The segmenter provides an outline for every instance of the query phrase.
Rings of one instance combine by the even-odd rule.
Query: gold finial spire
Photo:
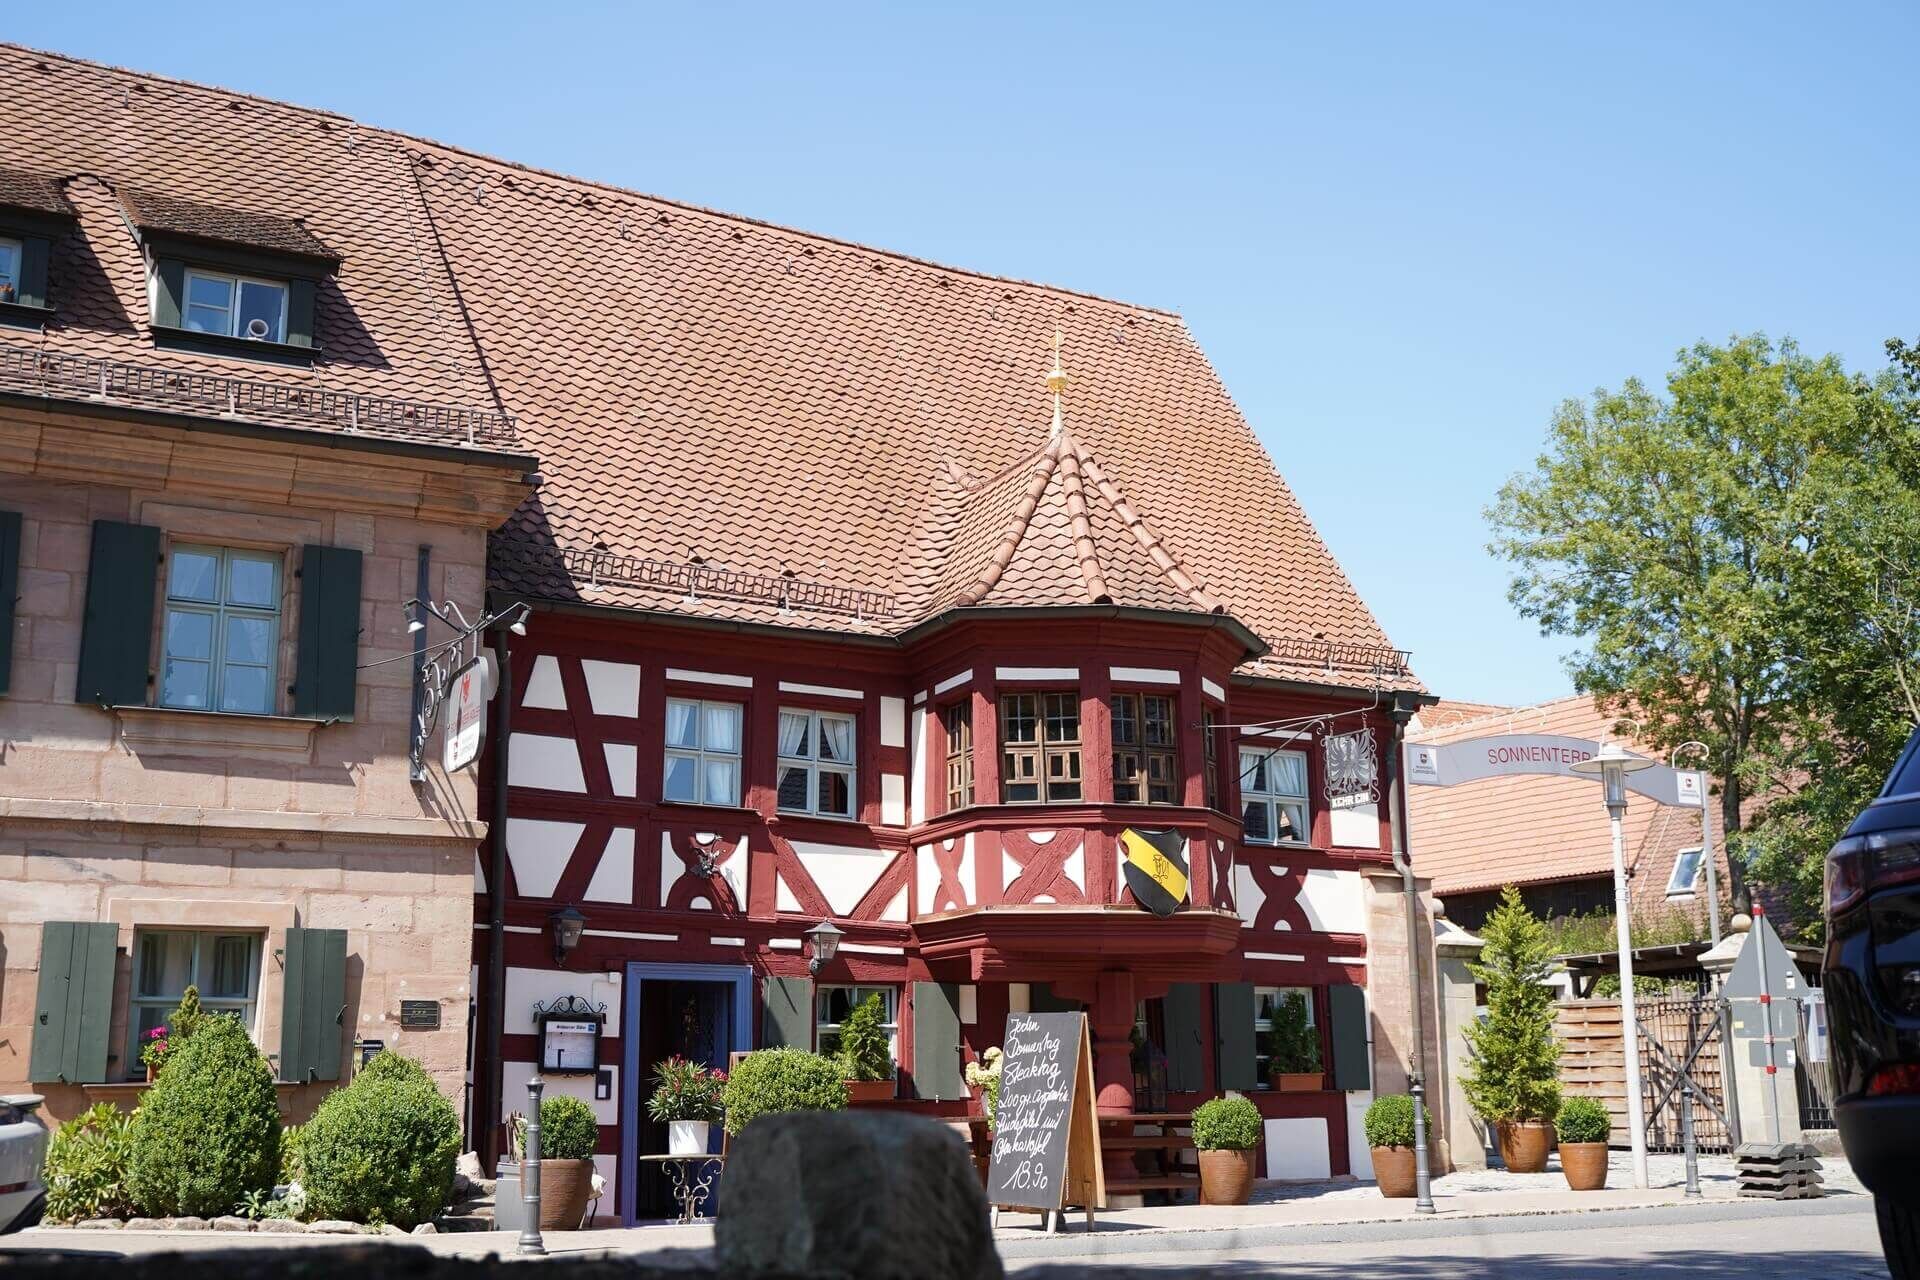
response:
[[[1047,384],[1053,394],[1053,418],[1051,434],[1054,439],[1060,437],[1064,430],[1063,393],[1068,381],[1061,364],[1062,332],[1057,326],[1053,342],[1053,365],[1047,376]]]

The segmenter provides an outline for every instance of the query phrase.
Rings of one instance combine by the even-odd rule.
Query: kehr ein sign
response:
[[[488,703],[493,687],[493,665],[490,655],[481,655],[455,673],[450,682],[448,717],[443,746],[443,765],[449,773],[463,769],[478,759],[484,739]]]

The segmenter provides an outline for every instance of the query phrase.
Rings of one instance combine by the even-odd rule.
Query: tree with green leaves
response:
[[[1569,661],[1577,689],[1591,694],[1647,748],[1662,753],[1690,739],[1704,742],[1718,787],[1719,827],[1739,854],[1753,796],[1780,798],[1802,790],[1821,744],[1885,737],[1885,725],[1841,726],[1851,711],[1878,718],[1885,709],[1869,666],[1882,656],[1861,629],[1860,588],[1900,576],[1875,526],[1916,492],[1886,462],[1899,437],[1888,379],[1875,383],[1849,375],[1835,356],[1808,357],[1793,343],[1753,335],[1681,351],[1662,396],[1635,380],[1559,407],[1534,470],[1511,478],[1488,513],[1496,535],[1491,548],[1516,566],[1509,598],[1546,633],[1583,637],[1588,647]],[[1807,803],[1836,813],[1862,792],[1853,778]],[[1801,868],[1781,868],[1756,845],[1757,864],[1768,878],[1793,882]],[[1739,857],[1729,859],[1735,907],[1747,902]],[[1911,645],[1911,631],[1883,637],[1881,647]],[[1890,601],[1883,618],[1893,626],[1906,605]],[[1825,846],[1793,855],[1816,866]]]
[[[1461,1082],[1468,1103],[1487,1123],[1552,1121],[1560,1101],[1558,1068],[1561,1046],[1554,1034],[1555,998],[1547,983],[1552,970],[1553,951],[1546,925],[1528,911],[1515,887],[1504,888],[1501,901],[1479,932],[1485,944],[1477,961],[1468,965],[1473,977],[1487,988],[1486,1018],[1463,1029],[1470,1060]]]

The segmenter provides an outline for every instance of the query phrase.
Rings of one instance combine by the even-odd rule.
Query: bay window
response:
[[[664,800],[736,807],[740,804],[741,754],[743,707],[736,703],[671,698],[667,700],[665,733],[666,745],[663,790]]]
[[[974,785],[972,708],[970,702],[961,701],[942,708],[941,714],[945,737],[945,765],[946,811],[952,812],[973,804]]]
[[[1309,821],[1307,756],[1304,752],[1242,746],[1239,753],[1240,785],[1244,837],[1248,842],[1274,844],[1308,843],[1312,834]]]
[[[1170,696],[1122,693],[1110,698],[1114,800],[1118,803],[1174,804],[1180,802],[1176,751],[1174,699]]]
[[[1070,801],[1082,799],[1081,731],[1078,695],[1070,690],[1008,694],[1000,697],[1003,803],[1029,803]]]
[[[778,755],[778,809],[783,812],[839,817],[854,817],[855,797],[855,718],[851,715],[817,711],[784,709],[780,712]]]

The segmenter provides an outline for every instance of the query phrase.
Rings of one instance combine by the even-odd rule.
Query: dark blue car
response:
[[[1828,854],[1825,879],[1828,938],[1824,966],[1837,1125],[1852,1168],[1874,1194],[1881,1236],[1890,1270],[1895,1277],[1920,1277],[1920,731],[1915,731],[1880,793]]]

